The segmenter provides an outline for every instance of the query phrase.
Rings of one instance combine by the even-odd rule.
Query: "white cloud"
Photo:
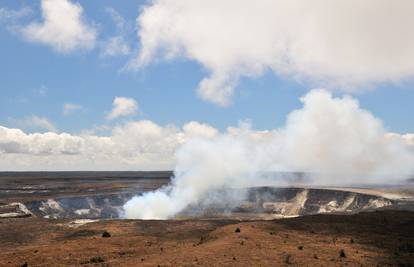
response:
[[[187,135],[191,137],[195,137],[212,138],[218,136],[219,132],[218,130],[211,126],[207,124],[206,124],[193,121],[188,123],[183,126],[183,132]]]
[[[81,105],[72,103],[64,103],[62,111],[63,115],[67,116],[75,112],[83,109],[83,107]]]
[[[314,90],[302,98],[303,107],[289,114],[285,127],[265,131],[254,131],[245,123],[222,132],[209,125],[198,122],[189,122],[181,127],[173,125],[162,126],[147,120],[133,121],[110,128],[105,128],[105,133],[98,134],[94,131],[85,131],[81,134],[56,133],[50,132],[29,134],[17,129],[0,127],[0,170],[167,170],[174,169],[180,173],[189,173],[184,181],[194,178],[197,185],[209,186],[203,181],[231,184],[235,177],[255,177],[261,172],[284,171],[306,171],[316,174],[317,182],[322,184],[335,183],[366,183],[379,181],[392,183],[414,171],[414,135],[410,134],[403,135],[386,133],[380,121],[371,114],[359,107],[357,101],[350,97],[335,98],[325,91]]]
[[[138,111],[138,104],[133,98],[121,97],[116,97],[113,101],[112,107],[112,111],[107,115],[107,119],[111,120],[119,117],[131,115],[136,114]]]
[[[168,59],[184,57],[198,62],[211,73],[199,83],[198,92],[202,98],[220,105],[229,105],[240,76],[257,77],[269,69],[278,75],[309,81],[318,86],[337,86],[349,90],[356,90],[356,86],[380,82],[393,82],[414,76],[414,36],[411,29],[414,24],[414,2],[410,0],[395,1],[389,0],[340,0],[336,1],[324,0],[309,1],[305,0],[262,0],[258,1],[240,0],[192,0],[153,0],[143,9],[137,20],[141,49],[137,58],[129,64],[130,68],[141,68],[158,57]]]
[[[102,56],[114,56],[127,55],[130,53],[130,49],[129,45],[124,39],[122,36],[115,36],[110,38],[105,42],[103,44]]]
[[[32,131],[42,131],[46,130],[47,131],[55,132],[58,130],[57,129],[53,123],[49,121],[46,117],[41,117],[36,115],[32,115],[21,119],[12,119],[12,122],[18,126],[25,129]]]
[[[114,23],[116,28],[116,33],[114,36],[110,37],[102,43],[102,47],[101,56],[122,56],[130,54],[131,50],[129,43],[127,41],[127,37],[130,31],[131,31],[129,25],[125,19],[113,8],[109,7],[105,9]]]
[[[143,120],[131,122],[113,128],[108,136],[99,136],[91,134],[84,134],[76,135],[65,133],[60,134],[49,132],[28,134],[19,129],[13,129],[0,126],[0,170],[171,170],[174,166],[175,158],[174,154],[177,148],[190,137],[195,137],[195,131],[203,138],[211,133],[204,134],[202,130],[212,127],[196,123],[191,123],[192,133],[188,134],[185,130],[169,125],[163,127],[150,121]],[[185,124],[182,128],[188,128]],[[200,129],[196,129],[199,124]]]
[[[1,138],[0,145],[0,154],[6,154],[27,155],[31,157],[35,155],[47,157],[57,155],[70,155],[77,154],[84,141],[81,137],[69,135],[65,133],[59,134],[51,132],[43,133],[26,134],[19,129],[14,129],[2,127],[0,125],[0,134]],[[33,163],[35,164],[37,160],[33,159]],[[29,167],[36,168],[35,165]]]
[[[117,30],[121,32],[125,30],[127,22],[121,14],[113,8],[111,7],[106,7],[105,10],[108,14],[114,23],[117,29]]]
[[[29,7],[25,6],[17,10],[13,10],[3,7],[0,8],[0,22],[4,22],[2,21],[8,22],[12,22],[23,17],[30,15],[32,12],[32,11]]]
[[[92,49],[95,45],[97,32],[94,26],[87,23],[83,16],[83,8],[79,3],[75,3],[68,0],[42,0],[41,5],[43,22],[33,22],[20,30],[24,37],[30,41],[47,45],[52,47],[55,51],[63,53],[69,53],[81,49]]]

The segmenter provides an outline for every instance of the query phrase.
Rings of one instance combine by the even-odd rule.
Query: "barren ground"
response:
[[[0,220],[0,266],[20,266],[26,262],[29,266],[414,266],[414,212],[404,211],[378,211],[351,215],[318,215],[270,221],[198,220],[154,221],[126,220],[110,220],[91,223],[75,228],[67,227],[68,220],[47,220],[33,217]],[[103,231],[108,231],[112,237],[102,238]],[[344,251],[343,258],[340,254],[340,250]],[[235,232],[238,227],[241,232]]]

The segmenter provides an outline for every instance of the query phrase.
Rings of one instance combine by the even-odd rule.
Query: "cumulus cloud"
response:
[[[33,131],[48,131],[55,132],[58,130],[52,122],[50,122],[48,118],[35,115],[31,115],[22,119],[12,119],[12,122],[18,126],[25,129]]]
[[[77,136],[73,136],[65,133],[59,134],[51,132],[43,133],[26,134],[22,130],[3,127],[0,126],[0,137],[1,135],[0,148],[1,154],[18,154],[51,156],[56,155],[66,155],[77,154],[80,148],[84,143],[83,139]]]
[[[83,107],[81,105],[72,103],[64,103],[62,111],[63,115],[67,116],[75,112],[83,109]]]
[[[112,107],[112,111],[107,115],[107,119],[111,120],[119,117],[131,115],[136,114],[138,111],[138,104],[133,98],[121,97],[116,97],[113,101]]]
[[[183,130],[185,134],[191,137],[198,137],[211,138],[216,137],[219,133],[219,131],[215,128],[207,124],[197,122],[193,121],[188,123],[183,126]]]
[[[150,121],[143,120],[131,122],[112,128],[109,135],[100,136],[91,133],[79,134],[57,133],[49,132],[28,134],[19,129],[0,127],[0,170],[169,170],[173,169],[175,162],[175,150],[188,139],[199,136],[205,138],[211,135],[212,127],[192,121],[181,128],[171,125],[161,126]]]
[[[264,181],[279,186],[288,183],[276,175],[269,178],[266,174],[274,174],[299,171],[307,174],[310,183],[321,185],[345,185],[379,183],[399,183],[414,174],[414,147],[405,141],[406,137],[393,134],[391,138],[387,135],[381,122],[370,113],[360,108],[357,101],[351,97],[335,98],[325,90],[313,90],[302,98],[303,107],[290,113],[285,126],[277,130],[256,132],[245,126],[231,129],[226,133],[207,138],[192,138],[178,148],[176,156],[175,176],[170,185],[153,192],[149,192],[133,198],[124,205],[126,218],[152,219],[164,219],[172,217],[190,205],[196,205],[203,201],[208,194],[225,188],[256,186]]]
[[[203,99],[225,106],[229,104],[240,76],[257,77],[269,69],[278,75],[287,76],[294,79],[310,81],[316,86],[335,86],[349,90],[355,90],[360,85],[366,85],[379,82],[393,82],[412,77],[414,73],[414,39],[411,26],[414,22],[414,2],[407,0],[398,1],[382,0],[340,0],[336,1],[322,0],[311,1],[303,0],[286,1],[282,0],[263,0],[259,1],[237,0],[214,0],[210,1],[198,0],[152,0],[142,11],[137,19],[141,49],[139,55],[130,64],[130,68],[140,68],[152,62],[155,58],[172,59],[178,57],[184,57],[200,63],[210,74],[199,83],[198,92]]]
[[[220,131],[210,125],[198,122],[189,122],[180,127],[175,125],[160,125],[148,120],[132,121],[114,126],[99,134],[93,131],[76,134],[48,132],[31,134],[18,129],[0,127],[0,170],[168,170],[175,169],[175,179],[169,189],[176,193],[171,195],[165,191],[158,192],[154,195],[165,197],[172,209],[165,213],[153,213],[155,205],[164,205],[157,197],[157,203],[147,202],[140,198],[136,202],[132,202],[128,213],[130,217],[168,217],[178,212],[189,204],[202,200],[207,192],[227,186],[240,186],[257,185],[263,173],[270,173],[282,171],[306,171],[315,184],[390,183],[398,182],[414,172],[414,134],[405,134],[387,133],[379,120],[368,112],[360,108],[357,101],[350,97],[333,98],[327,91],[314,90],[302,98],[303,107],[290,113],[284,126],[280,128],[263,131],[254,131],[246,123]],[[137,205],[144,205],[146,208],[137,213]]]
[[[94,26],[86,22],[83,13],[83,7],[78,3],[67,0],[42,0],[41,4],[42,16],[42,22],[33,22],[26,26],[21,28],[20,31],[27,40],[34,42],[43,44],[52,47],[56,52],[67,53],[82,49],[92,49],[95,45],[97,32]]]

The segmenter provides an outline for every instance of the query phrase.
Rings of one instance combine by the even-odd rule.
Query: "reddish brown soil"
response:
[[[26,262],[29,266],[391,266],[414,266],[414,212],[394,211],[382,211],[352,215],[320,215],[272,221],[247,221],[243,222],[219,220],[152,221],[120,220],[102,221],[88,224],[75,229],[64,226],[67,221],[49,220],[36,218],[0,219],[0,266],[20,266]],[[92,257],[101,257],[102,263],[90,263]],[[112,237],[102,238],[103,231],[108,231]],[[345,257],[340,256],[341,249],[345,252]],[[238,227],[241,232],[235,232]]]

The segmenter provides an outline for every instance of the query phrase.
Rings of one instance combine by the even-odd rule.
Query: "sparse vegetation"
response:
[[[292,256],[288,254],[289,255],[286,255],[285,259],[285,263],[289,265],[293,263],[292,260]]]
[[[105,231],[102,233],[102,237],[105,238],[111,237],[111,234],[109,232]]]
[[[22,264],[21,267],[28,267],[28,263],[26,262]]]
[[[105,221],[74,229],[64,228],[69,234],[56,227],[54,230],[55,221],[47,222],[34,217],[27,222],[1,220],[0,227],[6,236],[11,230],[20,233],[15,229],[16,223],[26,233],[34,232],[39,239],[32,239],[26,243],[27,236],[15,234],[1,238],[0,247],[6,249],[0,253],[0,261],[7,266],[20,266],[27,261],[29,266],[65,266],[69,265],[84,266],[137,266],[141,265],[164,266],[170,262],[178,266],[182,265],[207,266],[238,265],[263,266],[268,265],[279,266],[361,266],[375,266],[385,263],[395,266],[402,264],[407,265],[412,262],[414,241],[411,234],[413,230],[414,213],[389,211],[383,211],[396,222],[385,229],[379,224],[374,212],[347,216],[320,216],[270,221],[240,222],[230,221],[198,221],[194,220],[172,221]],[[338,235],[331,223],[343,220],[342,234]],[[12,244],[23,247],[10,253],[6,244]],[[215,250],[214,257],[204,251],[212,246]],[[104,231],[108,231],[112,236],[108,238],[101,238]],[[308,229],[316,229],[317,236],[311,235]],[[192,245],[197,243],[202,244],[193,248]],[[236,228],[240,228],[240,233],[235,233]],[[59,249],[53,248],[59,242]],[[256,228],[251,228],[251,224],[256,224]],[[336,245],[332,244],[332,239],[336,240]],[[38,224],[39,220],[47,225]],[[381,250],[381,242],[385,248]],[[68,235],[79,232],[82,234]],[[228,244],[232,245],[230,250]]]
[[[104,259],[99,256],[94,256],[96,257],[92,257],[89,261],[91,263],[99,263],[104,262]]]
[[[240,233],[241,231],[239,227],[238,226],[235,230],[236,233]]]
[[[346,255],[344,249],[341,249],[339,253],[339,256],[342,258],[346,258]]]

